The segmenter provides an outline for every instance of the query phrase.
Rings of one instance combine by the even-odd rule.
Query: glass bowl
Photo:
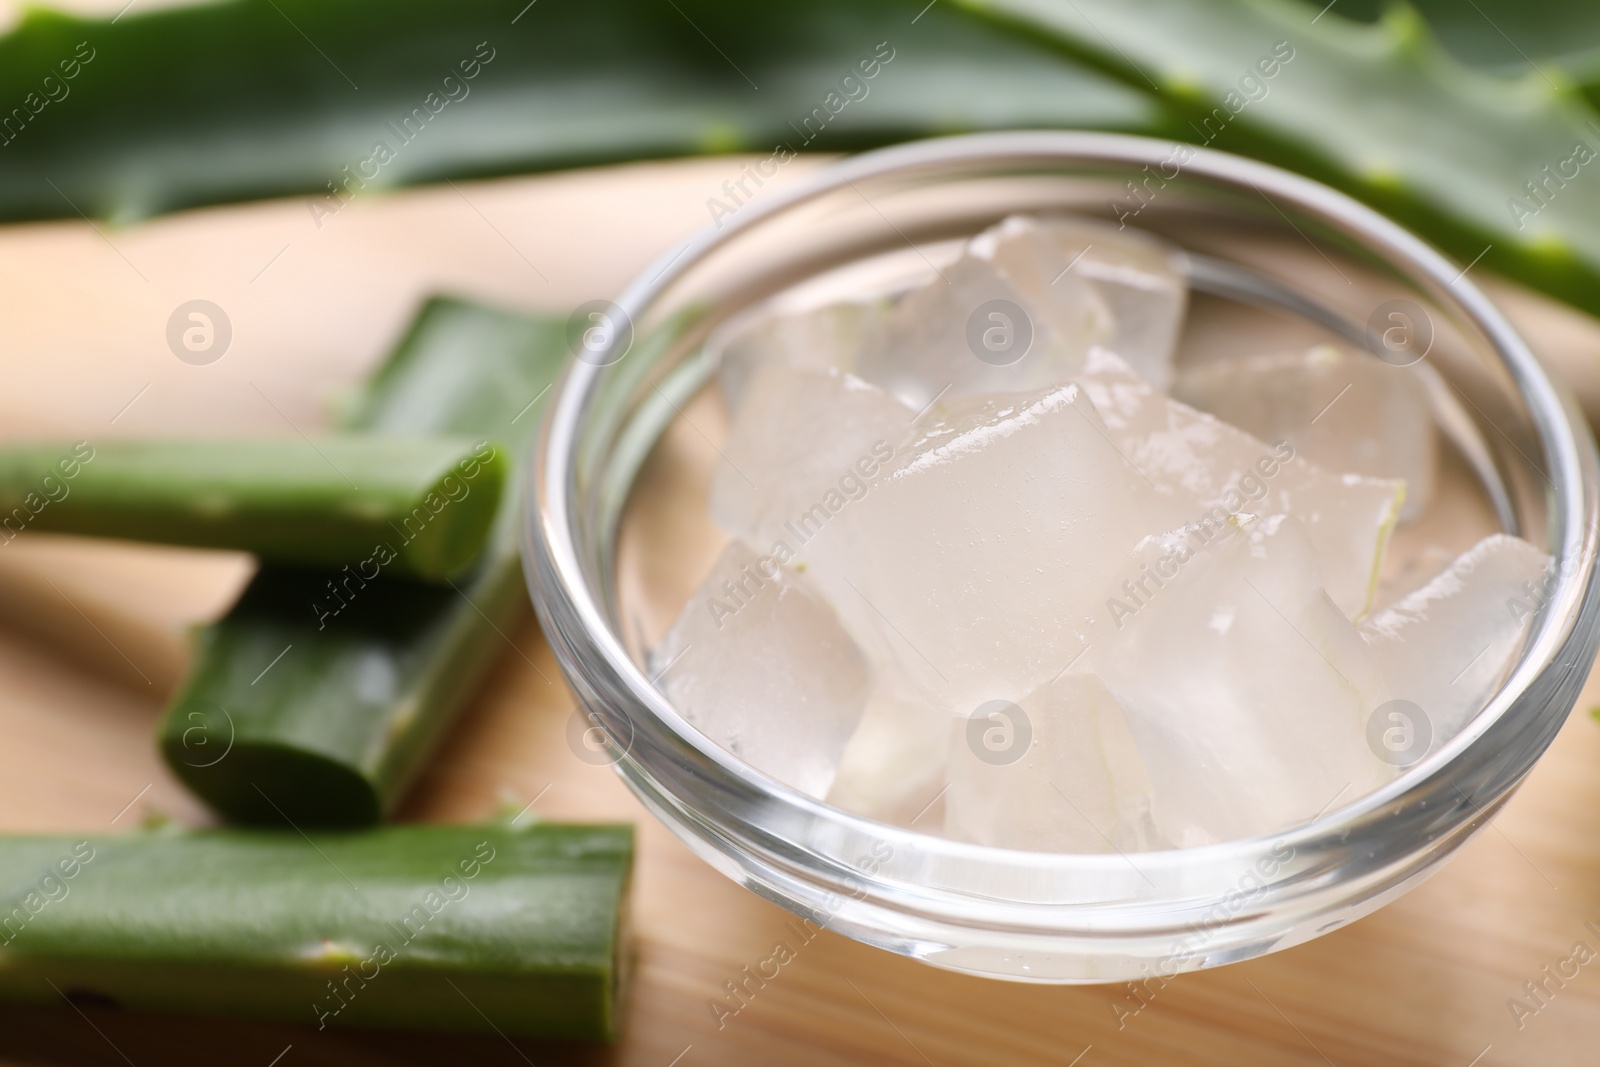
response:
[[[718,871],[822,927],[932,964],[979,975],[1040,982],[1099,982],[1163,975],[1245,959],[1300,943],[1370,912],[1417,883],[1487,823],[1550,743],[1573,706],[1600,643],[1596,580],[1596,450],[1583,420],[1498,311],[1455,265],[1394,223],[1327,187],[1272,167],[1211,151],[1141,138],[1082,133],[1001,133],[930,140],[853,157],[742,205],[660,259],[616,299],[583,309],[573,325],[575,359],[551,398],[529,476],[525,568],[540,621],[580,702],[575,733],[592,735],[647,808]],[[693,729],[652,681],[645,656],[715,554],[696,539],[706,503],[692,470],[661,451],[673,432],[715,447],[716,421],[698,406],[715,361],[704,342],[719,324],[777,294],[925,271],[960,240],[1014,212],[1069,212],[1153,231],[1185,249],[1194,300],[1184,352],[1237,344],[1243,328],[1342,338],[1393,362],[1423,362],[1437,420],[1481,532],[1515,531],[1554,555],[1556,581],[1503,685],[1471,724],[1382,788],[1273,835],[1178,850],[1083,855],[1024,852],[974,845],[875,822],[808,797],[758,772]],[[1434,527],[1473,526],[1450,512]],[[1391,553],[1408,555],[1402,530]]]

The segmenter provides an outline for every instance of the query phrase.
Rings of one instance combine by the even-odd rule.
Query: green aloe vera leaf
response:
[[[528,5],[526,0],[383,0],[232,0],[93,20],[32,8],[0,44],[0,107],[23,110],[0,114],[0,219],[93,216],[125,221],[183,207],[275,195],[308,194],[310,218],[325,226],[349,193],[425,181],[710,152],[856,148],[963,129],[1026,126],[1164,130],[1160,108],[1106,76],[1062,62],[1050,49],[942,6],[885,0],[777,0],[756,10],[722,0],[636,0]]]
[[[436,299],[423,309],[398,347],[355,400],[342,428],[384,439],[457,433],[499,441],[512,465],[487,548],[471,573],[442,586],[383,575],[369,580],[349,565],[337,571],[264,566],[226,617],[199,632],[195,658],[159,729],[159,742],[168,764],[193,791],[232,821],[354,826],[377,822],[394,804],[484,673],[509,642],[504,635],[526,609],[518,547],[521,460],[535,430],[543,398],[567,353],[564,324]]]
[[[1573,86],[1553,87],[1533,72],[1514,82],[1473,71],[1443,51],[1411,9],[1396,8],[1374,25],[1310,19],[1301,0],[1076,0],[1068,6],[1041,0],[960,0],[966,8],[1055,42],[1069,55],[1124,78],[1131,85],[1155,86],[1166,103],[1189,120],[1190,140],[1275,162],[1341,188],[1405,223],[1466,263],[1475,260],[1591,312],[1600,312],[1600,185],[1588,173],[1600,170],[1600,119]],[[1270,79],[1260,71],[1280,59]],[[1532,183],[1546,183],[1537,197]]]
[[[628,955],[624,915],[630,887],[634,832],[626,825],[530,824],[520,829],[505,825],[414,825],[348,833],[253,831],[144,832],[112,837],[0,837],[0,959],[0,1002],[60,1005],[65,998],[151,1011],[283,1020],[317,1026],[383,1026],[600,1040],[614,1038]]]
[[[133,441],[100,444],[12,446],[0,450],[0,538],[9,539],[27,529],[252,552],[271,562],[336,568],[350,563],[369,579],[381,572],[442,579],[462,571],[480,555],[498,509],[508,463],[501,447],[461,437],[379,438],[363,434],[307,438]]]
[[[97,21],[32,10],[0,44],[0,90],[24,105],[4,131],[7,166],[0,175],[0,218],[97,215],[126,220],[187,205],[305,192],[311,220],[327,226],[349,195],[412,182],[712,151],[786,152],[808,148],[857,148],[959,129],[1070,126],[1206,139],[1204,120],[1275,40],[1291,40],[1299,64],[1270,87],[1279,99],[1247,107],[1216,146],[1305,171],[1392,213],[1464,260],[1488,247],[1485,264],[1587,310],[1600,310],[1600,221],[1573,187],[1531,218],[1516,213],[1526,183],[1569,161],[1575,142],[1600,143],[1582,95],[1531,72],[1518,81],[1475,74],[1433,42],[1410,8],[1398,8],[1372,27],[1313,12],[1303,0],[1143,0],[1062,4],[1031,0],[925,5],[888,0],[768,4],[757,15],[719,0],[662,5],[630,0],[528,7],[517,1],[431,6],[416,0],[234,0]],[[741,171],[718,198],[735,206],[755,182]],[[869,80],[860,74],[882,46],[894,54]]]

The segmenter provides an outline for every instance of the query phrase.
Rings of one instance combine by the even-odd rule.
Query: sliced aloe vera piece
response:
[[[1425,586],[1380,611],[1362,624],[1360,632],[1369,645],[1393,696],[1410,704],[1426,723],[1427,737],[1413,739],[1440,745],[1466,726],[1500,685],[1531,624],[1552,591],[1556,575],[1551,557],[1520,538],[1497,533],[1479,542]],[[1428,750],[1403,753],[1419,760]],[[1418,730],[1420,721],[1400,724]]]
[[[829,803],[876,820],[903,826],[919,825],[924,829],[938,825],[938,815],[930,811],[945,791],[954,717],[931,712],[923,700],[901,695],[886,685],[869,695],[859,723],[843,749],[836,774],[826,798]]]
[[[1076,853],[1147,850],[1159,846],[1151,819],[1152,791],[1149,775],[1118,701],[1091,672],[1068,673],[1040,687],[1014,705],[997,701],[953,723],[944,827],[947,836],[1003,848]]]
[[[1234,426],[1158,393],[1116,355],[1094,348],[1087,363],[1084,386],[1107,425],[1121,459],[1150,479],[1179,486],[1201,506],[1178,522],[1225,521],[1228,515],[1288,513],[1302,523],[1319,559],[1322,583],[1333,602],[1352,620],[1360,617],[1369,609],[1386,550],[1405,498],[1404,483],[1325,470],[1306,460],[1289,441],[1262,441]]]
[[[1339,797],[1356,798],[1390,778],[1391,769],[1367,747],[1365,721],[1388,697],[1367,644],[1322,589],[1319,564],[1311,540],[1292,516],[1263,514],[1231,532],[1192,527],[1148,540],[1136,555],[1152,573],[1173,576],[1161,587],[1150,581],[1120,602],[1120,628],[1086,657],[1125,713],[1154,785],[1154,826],[1169,843],[1182,847],[1253,836],[1313,818]]]
[[[470,575],[441,586],[381,575],[369,581],[356,572],[263,567],[229,615],[200,633],[195,659],[158,732],[163,755],[180,779],[216,809],[235,821],[356,826],[377,821],[393,804],[495,657],[506,648],[504,633],[526,609],[517,546],[519,492],[505,493],[484,555]],[[563,325],[437,299],[425,307],[398,348],[357,399],[343,428],[386,438],[453,433],[488,438],[513,460],[511,484],[538,420],[540,403],[566,353]]]
[[[1412,368],[1392,366],[1365,353],[1318,345],[1304,353],[1263,355],[1216,360],[1181,373],[1172,395],[1265,441],[1287,440],[1304,459],[1328,471],[1404,480],[1407,492],[1400,517],[1403,522],[1421,515],[1432,498],[1437,466],[1437,436],[1425,384]]]
[[[26,529],[251,552],[273,562],[337,568],[349,564],[369,579],[381,572],[440,579],[460,572],[479,556],[498,510],[508,460],[493,445],[459,437],[396,439],[345,435],[314,438],[129,441],[99,445],[25,446],[0,450],[0,537],[7,540]]]
[[[475,1031],[596,1040],[614,1037],[627,960],[625,919],[633,851],[631,826],[534,824],[518,829],[506,825],[389,827],[356,834],[261,831],[146,832],[114,837],[0,837],[0,881],[13,888],[0,915],[6,965],[0,968],[0,1001],[59,1005],[64,996],[140,1010],[284,1020],[299,1023]]]

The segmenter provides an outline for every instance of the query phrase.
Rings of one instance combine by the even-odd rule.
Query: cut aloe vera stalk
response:
[[[0,967],[0,1002],[59,1004],[66,998],[141,1010],[282,1020],[317,1026],[383,1026],[603,1040],[615,1037],[627,958],[625,913],[633,854],[631,826],[532,824],[520,829],[506,825],[389,827],[358,833],[299,834],[292,831],[151,832],[113,837],[0,837],[0,881],[11,888],[0,910],[5,967]]]
[[[484,554],[470,575],[441,586],[382,575],[368,581],[356,572],[263,567],[229,615],[200,632],[195,660],[160,729],[159,742],[169,764],[191,789],[232,821],[358,826],[375,822],[393,805],[452,717],[508,642],[504,635],[527,606],[517,549],[519,492],[505,492]],[[395,352],[357,399],[343,428],[385,438],[461,434],[494,440],[512,463],[511,483],[566,350],[563,325],[438,299],[425,308]]]
[[[1432,498],[1437,462],[1436,432],[1425,382],[1412,368],[1393,366],[1361,352],[1321,344],[1303,353],[1280,353],[1219,359],[1185,371],[1178,378],[1172,396],[1266,441],[1287,441],[1303,458],[1325,470],[1404,481],[1406,492],[1399,519],[1406,522],[1423,514]]]
[[[315,439],[175,440],[25,447],[0,450],[0,539],[27,529],[252,552],[271,562],[350,568],[369,580],[381,572],[440,579],[463,570],[480,555],[497,512],[508,462],[496,445],[460,437],[401,439],[348,435]]]

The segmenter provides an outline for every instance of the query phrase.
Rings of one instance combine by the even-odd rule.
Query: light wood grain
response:
[[[523,626],[403,812],[407,819],[468,820],[532,798],[546,819],[633,819],[642,831],[636,907],[640,962],[623,1041],[614,1048],[557,1047],[487,1038],[344,1032],[74,1010],[0,1011],[0,1057],[11,1063],[205,1063],[307,1065],[464,1062],[695,1065],[1306,1064],[1529,1065],[1595,1063],[1600,1010],[1600,961],[1588,966],[1519,1031],[1505,1002],[1582,938],[1600,948],[1584,923],[1600,919],[1600,728],[1582,712],[1600,699],[1593,685],[1553,748],[1500,818],[1439,875],[1382,912],[1315,942],[1265,959],[1173,980],[1120,1022],[1114,1005],[1138,1006],[1124,987],[1033,988],[944,973],[825,933],[800,946],[784,914],[709,870],[640,809],[610,770],[575,759],[564,738],[573,704],[536,626]],[[323,424],[329,402],[382,356],[424,293],[442,289],[500,303],[564,314],[581,300],[611,294],[650,258],[706,219],[704,203],[738,161],[712,160],[418,191],[353,205],[318,231],[303,203],[289,201],[189,214],[101,237],[84,225],[54,224],[0,229],[6,356],[0,363],[0,423],[6,436],[101,437],[147,433],[290,432]],[[166,691],[183,666],[183,629],[224,609],[249,569],[238,557],[73,543],[25,534],[0,555],[0,829],[120,831],[155,811],[194,824],[207,818],[158,763],[150,737]],[[1513,290],[1507,304],[1547,358],[1599,383],[1600,325]],[[162,329],[173,306],[197,296],[222,304],[235,324],[234,348],[216,365],[190,367],[166,350]],[[720,1028],[708,1006],[743,967],[767,956],[784,939],[798,957]],[[662,588],[684,587],[695,575],[657,574]]]

